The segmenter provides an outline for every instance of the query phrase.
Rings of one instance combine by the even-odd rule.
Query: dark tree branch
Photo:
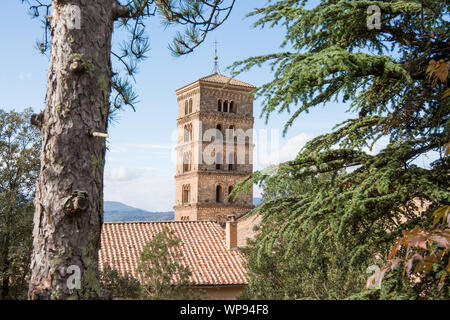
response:
[[[130,11],[128,7],[126,6],[122,6],[117,0],[113,0],[113,19],[116,20],[120,18],[125,18],[129,17]]]

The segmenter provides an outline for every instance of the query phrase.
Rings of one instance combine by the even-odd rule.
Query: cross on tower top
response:
[[[218,55],[217,44],[218,44],[217,40],[214,42],[215,48],[214,64],[213,73],[220,73],[218,61]]]

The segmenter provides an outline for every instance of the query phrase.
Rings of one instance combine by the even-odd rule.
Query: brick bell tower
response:
[[[251,92],[256,87],[218,73],[214,73],[176,90],[178,105],[177,131],[178,135],[177,145],[176,200],[174,208],[175,220],[216,220],[225,221],[228,215],[240,216],[253,208],[253,189],[247,194],[242,193],[235,199],[225,199],[235,185],[253,171],[253,96]]]

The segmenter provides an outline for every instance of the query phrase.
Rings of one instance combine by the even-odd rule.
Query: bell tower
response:
[[[240,216],[253,208],[253,194],[252,190],[247,194],[239,194],[236,199],[225,199],[235,185],[253,172],[253,94],[254,86],[218,73],[214,73],[182,87],[176,90],[178,106],[177,133],[177,166],[175,178],[176,182],[175,220],[220,220],[225,221],[228,215]]]

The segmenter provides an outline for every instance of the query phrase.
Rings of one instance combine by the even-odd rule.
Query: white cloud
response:
[[[131,147],[143,149],[174,149],[175,147],[175,145],[167,145],[149,144],[132,144]]]
[[[293,160],[298,154],[300,150],[304,147],[307,142],[313,138],[313,136],[305,133],[301,133],[301,134],[295,136],[289,139],[282,147],[280,151],[280,161],[282,162],[290,160]]]
[[[19,80],[22,81],[30,80],[32,77],[32,73],[30,72],[21,72],[18,77]]]
[[[383,137],[377,141],[372,148],[372,150],[371,151],[368,147],[364,147],[362,150],[370,155],[375,155],[377,154],[387,146],[389,142],[389,138],[387,137]]]
[[[263,141],[259,141],[255,149],[254,157],[255,167],[259,168],[260,167],[264,168],[269,165],[276,164],[287,161],[295,159],[299,152],[305,145],[307,142],[313,138],[313,136],[309,134],[305,133],[301,133],[289,139],[280,147],[276,143],[276,141],[272,142],[272,144],[269,148],[263,144],[268,142]],[[269,151],[267,152],[267,148]]]
[[[128,151],[128,149],[124,147],[116,146],[111,146],[108,151],[111,153],[127,153]]]
[[[150,211],[172,211],[175,200],[175,181],[173,176],[146,176],[131,180],[126,181],[116,180],[105,180],[104,197],[106,201],[117,201],[138,208]]]
[[[130,181],[136,179],[141,176],[145,172],[145,168],[135,168],[121,167],[117,167],[109,170],[105,172],[105,180],[113,182],[114,181]]]

